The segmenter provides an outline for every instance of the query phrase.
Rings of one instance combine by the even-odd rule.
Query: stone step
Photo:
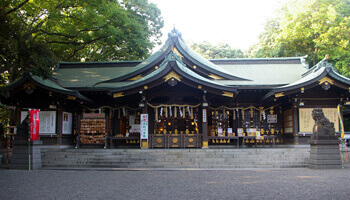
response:
[[[267,149],[263,148],[245,149],[86,149],[80,148],[76,149],[44,150],[42,154],[42,163],[44,168],[273,168],[296,167],[305,167],[309,157],[309,148],[285,148]]]

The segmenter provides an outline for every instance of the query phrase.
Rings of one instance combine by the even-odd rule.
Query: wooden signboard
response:
[[[299,108],[299,125],[300,131],[298,132],[307,133],[312,133],[313,131],[314,121],[312,117],[312,112],[313,108]],[[339,121],[338,117],[337,108],[322,108],[323,112],[328,119],[332,122],[334,123],[335,130],[336,132],[339,131]]]
[[[83,113],[83,118],[88,119],[104,119],[105,117],[105,113]]]

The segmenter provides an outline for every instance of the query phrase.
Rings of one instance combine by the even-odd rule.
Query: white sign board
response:
[[[49,135],[56,134],[56,111],[40,111],[40,120],[39,135]],[[28,111],[22,111],[21,114],[21,122],[25,119],[28,114]]]
[[[267,115],[267,123],[277,123],[277,114],[270,114],[272,115]]]
[[[72,113],[64,112],[63,111],[62,127],[62,134],[72,134],[72,121],[73,123]]]
[[[141,141],[143,139],[148,139],[148,114],[141,114],[141,119],[140,126],[141,124],[140,131],[140,137]]]

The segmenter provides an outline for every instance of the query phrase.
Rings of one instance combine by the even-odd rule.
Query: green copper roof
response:
[[[214,70],[215,70],[227,73],[229,73],[225,71],[225,70],[214,64],[208,60],[204,58],[196,52],[190,48],[181,40],[179,40],[179,43],[182,48],[193,58],[197,61]]]
[[[108,80],[112,78],[119,77],[124,73],[125,73],[130,70],[134,67],[103,67],[93,68],[87,67],[85,68],[66,68],[58,69],[58,70],[54,72],[53,76],[58,79],[59,83],[64,87],[71,88],[79,88],[94,87],[95,84],[101,82]]]
[[[138,70],[143,68],[153,62],[168,50],[170,49],[170,47],[172,44],[171,40],[168,39],[162,47],[156,52],[149,57],[144,61],[138,65],[128,72],[126,73],[132,73],[130,72],[138,71]]]
[[[163,64],[165,65],[161,65],[157,70],[155,70],[149,74],[135,81],[114,82],[108,83],[99,83],[95,86],[101,88],[108,88],[113,89],[111,88],[118,90],[118,88],[125,87],[132,87],[133,85],[137,85],[137,84],[142,82],[144,84],[148,84],[146,83],[151,82],[151,78],[159,74],[166,66],[166,64]]]
[[[183,64],[178,61],[176,61],[179,68],[184,72],[190,76],[198,80],[211,84],[219,86],[225,86],[225,85],[208,79],[202,76],[201,76],[198,74],[189,69]]]
[[[215,80],[224,84],[233,85],[282,85],[291,83],[300,79],[302,74],[308,71],[300,64],[248,64],[250,65],[245,64],[236,64],[224,64],[219,66],[224,69],[230,73],[250,80],[252,81],[247,81]]]
[[[207,71],[211,74],[214,74],[220,77],[233,80],[247,80],[247,79],[243,77],[239,77],[235,74],[230,73],[224,69],[217,65],[204,58],[197,53],[189,47],[183,41],[179,39],[178,42],[181,48],[179,49],[180,53],[187,54],[189,54],[188,55],[187,59],[191,60],[195,65],[206,70]],[[182,48],[184,52],[181,52],[181,50]]]
[[[181,72],[196,80],[213,86],[231,88],[264,88],[269,89],[286,88],[289,86],[297,85],[312,79],[320,72],[314,73],[305,65],[305,57],[277,58],[263,58],[227,59],[207,60],[188,47],[182,38],[181,34],[175,29],[169,33],[167,42],[159,50],[144,61],[137,63],[135,62],[128,67],[126,62],[121,66],[117,64],[109,67],[108,63],[94,67],[87,67],[83,64],[66,68],[60,68],[54,73],[54,77],[57,78],[59,84],[65,88],[96,90],[109,89],[114,90],[120,88],[130,88],[143,82],[147,83],[147,80],[153,81],[155,76],[160,76],[159,74],[164,70],[167,63],[167,56],[176,53],[172,47],[176,47],[180,54],[185,57],[181,61],[177,59],[177,65]],[[347,83],[349,79],[336,73],[332,67],[332,71],[331,75],[335,79],[339,80]],[[209,78],[210,72],[218,76],[223,75],[224,79],[215,79]],[[129,80],[137,76],[133,82]],[[159,65],[157,70],[154,65]],[[194,68],[192,64],[199,67]]]
[[[326,76],[328,76],[337,80],[343,83],[350,85],[350,79],[341,75],[335,71],[335,70],[332,66],[330,62],[329,64],[326,60],[322,60],[312,68],[302,75],[302,78],[291,83],[274,89],[273,92],[278,92],[295,89],[301,87],[311,84],[317,81]]]
[[[75,97],[91,102],[93,101],[82,95],[77,91],[68,89],[63,87],[59,85],[58,84],[55,80],[51,79],[44,79],[40,77],[35,75],[31,75],[30,73],[24,73],[21,78],[9,85],[8,88],[11,88],[16,89],[17,87],[21,87],[21,85],[27,82],[33,82],[34,84],[47,90],[62,94],[75,96]]]
[[[7,87],[11,88],[13,87],[17,87],[20,85],[30,81],[31,82],[33,82],[43,87],[45,87],[50,90],[55,90],[64,93],[71,94],[76,93],[76,91],[70,90],[61,86],[57,84],[57,82],[51,79],[44,79],[40,77],[27,72],[28,73],[24,73],[20,79],[18,79]]]
[[[44,79],[40,77],[36,76],[32,76],[31,75],[32,79],[46,87],[67,92],[75,93],[77,91],[73,91],[60,86],[55,82],[49,79]]]
[[[101,83],[103,82],[107,83],[108,82],[115,82],[124,81],[128,79],[143,73],[145,71],[149,69],[158,62],[162,60],[162,55],[167,56],[165,55],[167,51],[170,52],[170,48],[172,44],[172,41],[168,39],[161,49],[160,49],[149,57],[147,59],[136,66],[126,71],[124,71],[118,76],[110,78],[112,79],[101,81]]]
[[[179,56],[171,52],[157,70],[155,70],[149,74],[135,81],[130,82],[108,83],[101,83],[97,84],[97,87],[114,87],[113,91],[122,91],[133,88],[148,84],[153,81],[163,82],[163,77],[171,71],[177,72],[182,78],[186,78],[191,81],[193,81],[199,84],[203,84],[207,86],[211,86],[213,88],[222,89],[231,91],[236,89],[236,88],[229,86],[224,85],[211,80],[204,77],[187,68],[185,64],[181,60]],[[169,63],[169,62],[175,62],[176,66]]]

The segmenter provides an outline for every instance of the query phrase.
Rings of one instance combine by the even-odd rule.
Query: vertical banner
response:
[[[140,144],[141,148],[147,148],[148,146],[148,114],[141,114],[141,122],[140,127],[141,125],[140,129],[141,127],[140,134]]]
[[[140,139],[148,139],[148,114],[141,114],[141,134]]]
[[[30,122],[30,140],[33,141],[39,139],[39,135],[40,119],[40,110],[36,109],[31,109],[29,110]]]

